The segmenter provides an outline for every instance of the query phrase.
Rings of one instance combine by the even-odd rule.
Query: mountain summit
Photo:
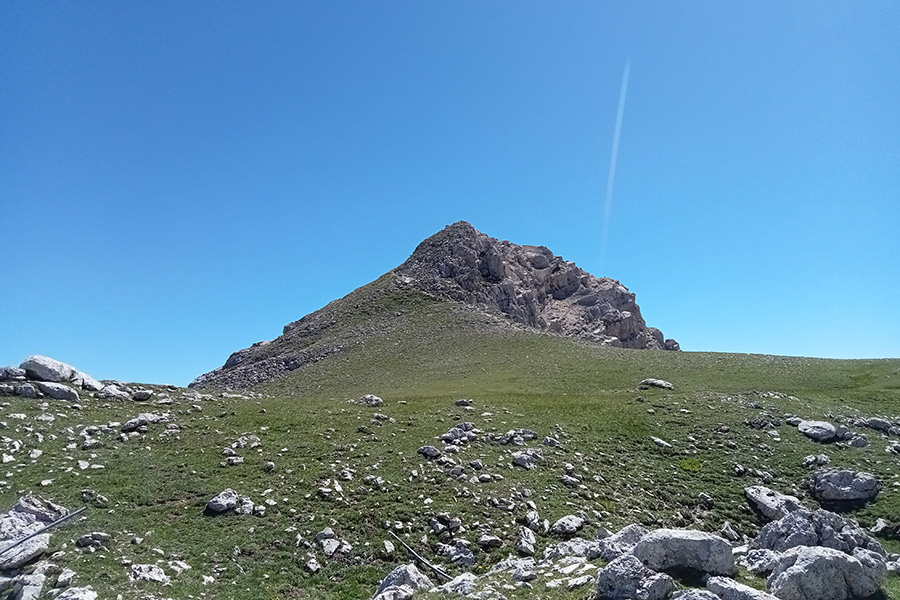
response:
[[[409,259],[395,270],[402,284],[411,285],[432,294],[490,310],[500,311],[516,322],[542,330],[612,346],[637,349],[655,348],[677,350],[677,342],[665,339],[658,329],[646,326],[633,294],[617,281],[593,276],[541,246],[522,246],[490,237],[478,231],[467,222],[461,221],[447,227],[420,244]]]
[[[595,277],[541,246],[522,246],[498,240],[480,232],[468,223],[460,220],[423,241],[403,264],[367,285],[284,327],[283,334],[274,340],[261,342],[232,354],[222,367],[198,377],[190,386],[244,388],[261,383],[359,346],[368,338],[404,328],[414,315],[449,307],[459,319],[452,326],[499,329],[523,327],[620,348],[680,350],[677,341],[665,338],[659,329],[647,327],[632,293],[616,280]]]

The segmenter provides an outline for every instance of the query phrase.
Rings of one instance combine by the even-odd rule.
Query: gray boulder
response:
[[[598,572],[596,583],[597,600],[664,600],[674,589],[674,582],[671,577],[663,573],[658,573],[644,566],[638,558],[629,554],[624,554],[611,562]]]
[[[706,573],[718,575],[734,575],[737,571],[734,561],[731,546],[727,540],[710,533],[693,530],[671,529],[658,529],[642,537],[632,550],[632,554],[653,570],[661,571],[677,567],[687,568]]]
[[[830,423],[823,421],[810,421],[804,420],[799,423],[798,430],[809,438],[821,443],[833,442],[836,438],[836,426]]]
[[[426,459],[432,460],[437,458],[441,456],[442,452],[433,446],[427,445],[421,447],[417,450],[417,454],[423,455]]]
[[[26,371],[22,368],[11,366],[0,367],[0,381],[12,380],[17,381],[21,381],[25,379],[26,375]]]
[[[565,536],[571,536],[578,532],[584,525],[584,520],[578,516],[572,515],[567,515],[556,521],[550,528],[549,532],[554,535]]]
[[[542,453],[540,449],[528,449],[512,453],[512,463],[527,470],[531,470],[537,467],[537,462],[542,459]]]
[[[879,542],[870,536],[853,521],[845,519],[838,514],[822,509],[811,512],[805,509],[800,509],[790,513],[781,519],[770,523],[764,526],[752,544],[756,547],[781,553],[798,546],[823,546],[850,554],[855,548],[862,548],[884,556],[886,554]]]
[[[168,418],[165,414],[149,413],[140,413],[135,417],[127,421],[122,425],[120,430],[124,433],[128,433],[150,424],[163,423],[168,422]]]
[[[32,494],[26,494],[18,499],[11,512],[26,514],[31,516],[36,520],[45,523],[51,523],[69,514],[69,510],[63,506],[54,503],[40,496]]]
[[[697,589],[682,590],[684,591],[675,592],[672,596],[672,600],[721,600],[719,596],[707,590]]]
[[[716,597],[722,600],[779,600],[776,597],[768,593],[758,590],[737,582],[732,579],[720,576],[710,577],[707,583],[707,589],[714,593]]]
[[[759,512],[769,520],[778,520],[795,510],[799,509],[803,507],[798,498],[780,493],[767,487],[760,485],[745,488],[745,495],[753,508]]]
[[[55,600],[97,600],[98,596],[97,592],[93,591],[90,585],[86,587],[82,587],[68,588],[55,597]]]
[[[472,573],[467,572],[460,575],[446,583],[438,587],[434,588],[434,592],[461,596],[465,596],[474,592],[477,585],[477,576]]]
[[[46,395],[54,399],[63,400],[71,402],[78,402],[79,398],[78,394],[75,390],[68,386],[60,383],[46,382],[37,382],[38,388]]]
[[[113,384],[109,384],[102,387],[102,388],[99,392],[100,397],[108,399],[126,401],[131,399],[130,393]]]
[[[434,587],[433,583],[412,564],[406,564],[398,567],[388,574],[378,587],[372,600],[405,600],[409,598],[417,591],[430,589]]]
[[[595,540],[591,541],[576,537],[547,547],[544,551],[544,559],[553,561],[566,556],[586,557],[590,561],[600,556],[599,541]]]
[[[15,395],[21,397],[26,398],[30,398],[34,399],[39,397],[39,392],[32,384],[28,383],[23,383],[15,386],[14,391]]]
[[[86,373],[76,370],[71,380],[72,383],[90,391],[99,391],[105,386],[104,385]]]
[[[891,422],[885,419],[877,417],[871,417],[865,420],[865,426],[876,430],[883,433],[887,433],[892,426]]]
[[[809,487],[812,494],[818,501],[826,503],[851,503],[866,502],[875,498],[879,490],[879,485],[875,476],[869,473],[837,469],[826,469],[815,472],[810,480]]]
[[[378,407],[383,406],[384,402],[381,398],[373,394],[366,394],[360,398],[359,402],[365,406],[374,407]]]
[[[228,488],[218,494],[209,501],[207,505],[207,509],[214,514],[219,514],[236,508],[240,501],[240,497],[235,490]]]
[[[46,579],[46,575],[38,573],[31,573],[33,574],[20,575],[16,577],[16,581],[14,589],[13,596],[16,600],[36,600],[41,595]]]
[[[639,386],[655,387],[663,389],[672,390],[674,389],[674,385],[667,381],[659,379],[651,378],[647,378],[640,382]]]
[[[19,365],[25,371],[27,377],[34,380],[54,382],[66,382],[71,380],[75,374],[76,370],[74,367],[51,358],[39,355],[34,355],[29,357]]]
[[[9,551],[5,551],[6,548],[10,548],[17,540],[11,539],[0,542],[0,571],[6,571],[19,568],[40,556],[46,551],[49,545],[50,538],[50,534],[39,534],[25,541]]]
[[[159,583],[165,585],[171,583],[171,580],[159,566],[148,564],[133,564],[131,570],[130,577],[132,581],[149,581]]]
[[[527,527],[523,526],[520,526],[516,546],[518,552],[524,555],[530,556],[534,554],[536,539],[533,531]]]
[[[881,586],[886,575],[885,561],[881,555],[859,548],[855,549],[852,555],[831,548],[800,546],[785,552],[768,581],[769,588],[780,600],[848,600],[867,597],[877,592]]]
[[[625,527],[616,533],[599,541],[599,557],[608,562],[609,562],[622,555],[630,552],[634,547],[649,531],[638,524],[632,524]]]

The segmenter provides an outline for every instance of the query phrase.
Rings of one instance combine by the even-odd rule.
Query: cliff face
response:
[[[388,274],[317,311],[285,326],[281,336],[271,341],[260,342],[232,354],[223,366],[198,377],[190,386],[241,389],[265,382],[299,368],[324,360],[392,327],[399,314],[389,306],[400,296],[451,300],[462,304],[461,309],[475,311],[491,320],[492,326],[509,327],[514,323],[610,346],[638,349],[679,349],[675,340],[665,340],[660,330],[646,326],[632,293],[615,280],[595,277],[539,246],[521,246],[486,236],[464,221],[449,226],[421,243],[407,261]]]
[[[402,284],[418,288],[429,293],[488,309],[499,310],[517,322],[540,329],[607,345],[638,349],[654,348],[672,350],[679,349],[677,342],[665,339],[658,329],[646,326],[633,294],[617,281],[593,276],[541,246],[522,246],[489,237],[465,222],[457,222],[422,242],[409,259],[396,270]]]

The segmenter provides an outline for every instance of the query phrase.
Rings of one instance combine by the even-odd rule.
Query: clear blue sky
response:
[[[8,0],[0,4],[0,201],[3,290],[0,294],[0,364],[17,364],[30,354],[49,354],[100,378],[182,384],[222,364],[231,352],[280,334],[281,327],[399,265],[425,237],[459,219],[488,234],[522,244],[542,244],[594,274],[618,279],[636,294],[646,320],[687,349],[833,357],[900,357],[900,4],[892,1],[736,2],[40,2]],[[606,247],[601,249],[605,195],[623,69],[631,61]]]

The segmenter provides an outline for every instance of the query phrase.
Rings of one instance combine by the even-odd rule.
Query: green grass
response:
[[[514,551],[515,537],[526,499],[536,503],[542,518],[553,520],[582,509],[591,517],[585,537],[604,527],[614,530],[630,523],[717,530],[727,521],[749,538],[760,526],[743,497],[743,487],[761,482],[758,477],[735,477],[734,464],[771,473],[770,487],[804,497],[802,457],[824,451],[835,465],[874,472],[886,486],[875,502],[851,515],[865,525],[900,514],[900,459],[885,453],[882,436],[867,430],[871,444],[861,449],[816,445],[782,422],[786,415],[841,420],[860,414],[897,417],[900,395],[900,360],[843,361],[749,355],[618,350],[514,328],[498,317],[480,314],[412,292],[395,292],[385,283],[329,305],[330,328],[302,341],[307,347],[341,338],[342,351],[256,388],[252,398],[212,396],[201,400],[170,390],[171,406],[148,406],[86,398],[80,412],[59,404],[5,397],[4,414],[26,413],[27,421],[8,419],[5,437],[25,443],[4,473],[0,503],[9,507],[23,491],[32,490],[75,509],[81,505],[80,489],[93,488],[110,499],[109,509],[92,508],[52,536],[54,548],[66,552],[57,562],[76,570],[80,584],[92,584],[104,598],[129,597],[288,599],[309,598],[369,598],[382,576],[408,559],[401,548],[391,556],[384,554],[385,523],[401,522],[403,538],[421,553],[456,574],[461,571],[433,553],[439,540],[428,531],[428,517],[439,511],[461,517],[473,542],[481,527],[504,539],[504,547],[488,553],[475,550],[481,571]],[[562,448],[546,448],[539,468],[530,472],[510,466],[511,447],[476,441],[455,456],[463,466],[476,457],[502,479],[483,484],[449,481],[443,470],[415,453],[460,420],[471,421],[487,435],[522,427],[560,438]],[[160,437],[165,425],[151,425],[147,434],[124,443],[110,432],[94,458],[80,449],[68,449],[84,426],[125,420],[147,410],[168,410],[181,433]],[[274,499],[265,517],[203,516],[205,502],[228,486],[258,502]],[[177,557],[194,568],[174,577],[171,588],[128,581],[128,562],[164,562]],[[327,560],[312,542],[316,533],[328,525],[354,546],[349,555]],[[236,450],[246,461],[234,467],[220,467],[222,449],[244,434],[259,435],[260,448]],[[86,555],[74,549],[73,540],[89,530],[113,534],[108,550]],[[356,471],[353,481],[339,481],[345,493],[340,501],[320,499],[317,489],[345,469]],[[670,380],[676,390],[636,390],[637,383],[648,376]],[[762,415],[781,420],[776,436],[745,424]],[[568,462],[583,476],[583,488],[571,489],[559,482]],[[546,591],[538,580],[541,597],[582,599],[591,589]],[[348,401],[367,393],[379,394],[386,405],[375,410]],[[518,506],[512,514],[497,509],[491,499],[511,498]],[[314,576],[302,568],[311,553],[324,567]],[[885,585],[886,597],[900,600],[897,578]],[[703,491],[715,498],[712,510],[702,506],[697,496]],[[457,398],[474,398],[474,411],[454,406]],[[104,469],[79,470],[78,459],[104,465]],[[380,490],[363,481],[369,474],[385,480]],[[44,454],[32,462],[26,456],[31,447],[40,447]],[[510,598],[528,597],[528,590],[502,590]],[[538,536],[538,555],[554,539]],[[655,446],[650,435],[669,441],[671,448]],[[33,419],[42,412],[55,415],[53,423]],[[373,421],[375,411],[389,416],[393,422]],[[269,459],[277,465],[271,474],[261,468]]]

